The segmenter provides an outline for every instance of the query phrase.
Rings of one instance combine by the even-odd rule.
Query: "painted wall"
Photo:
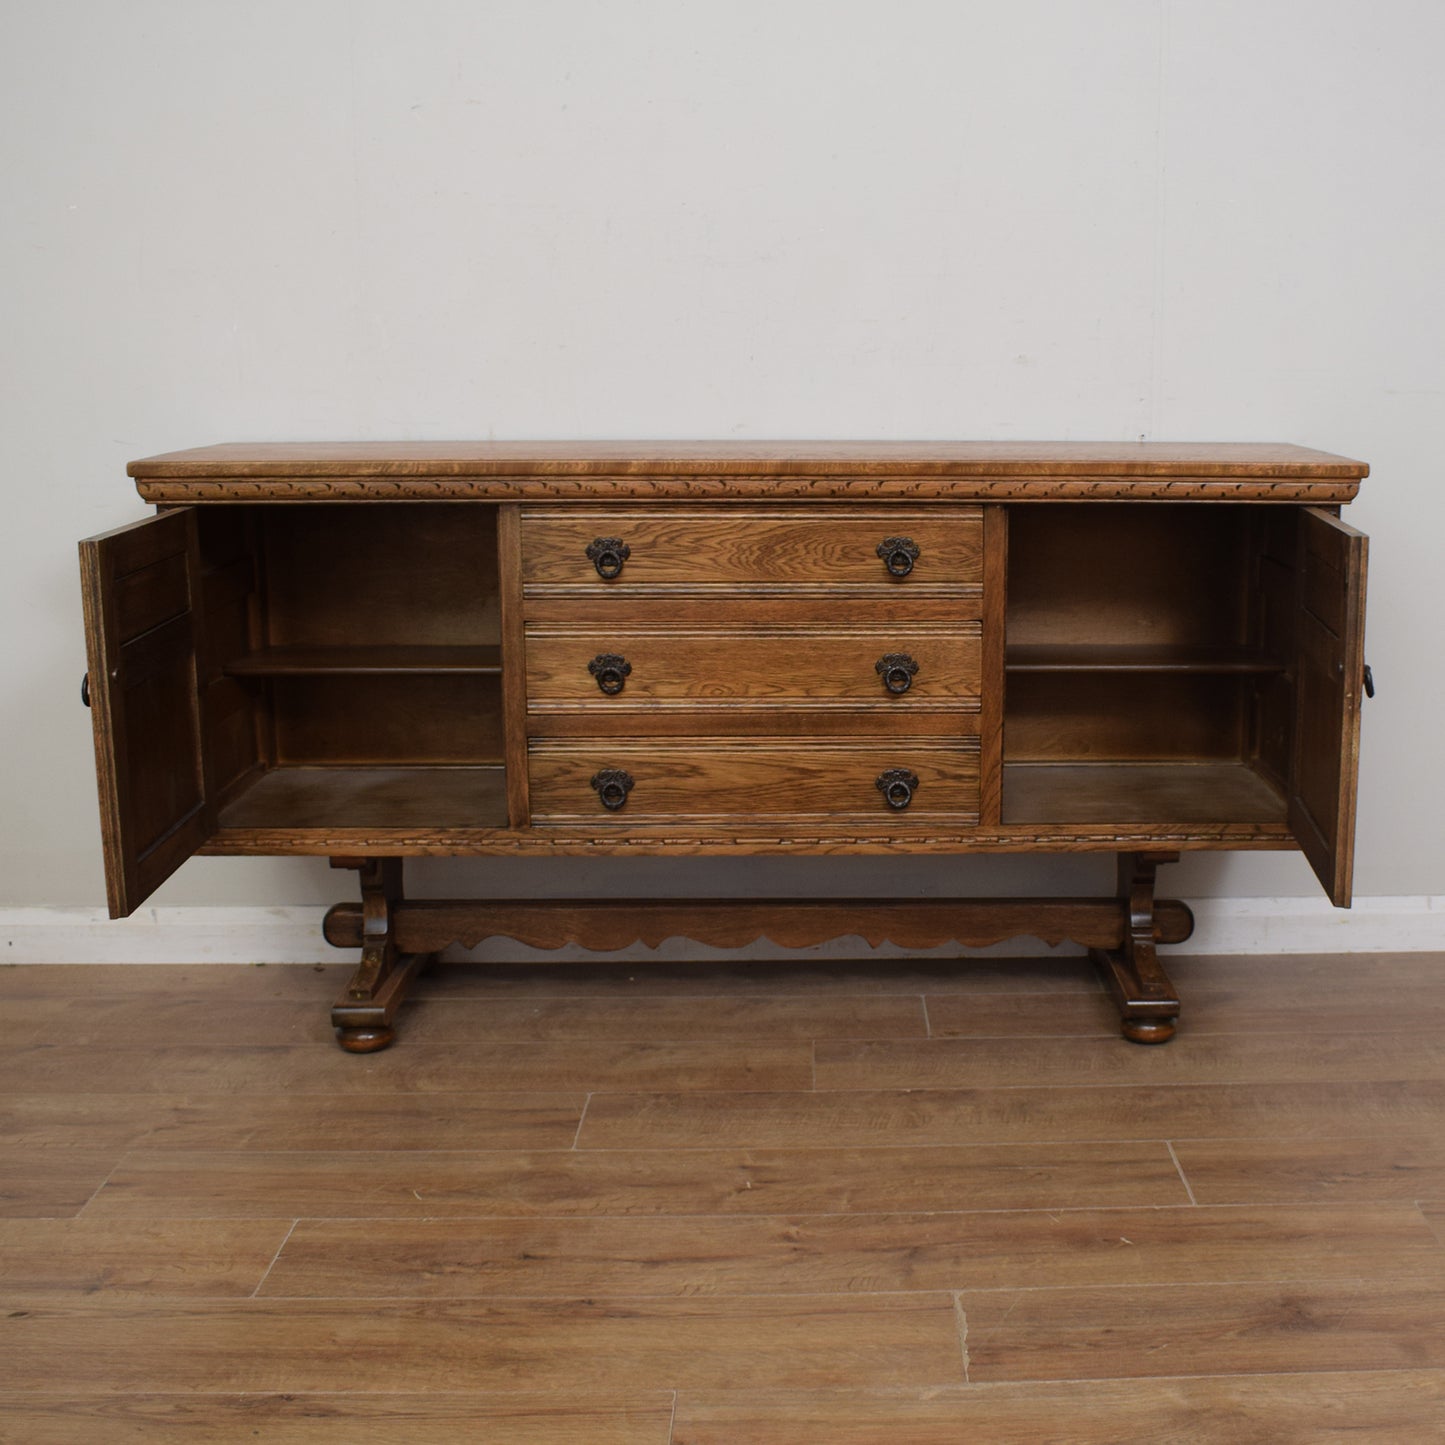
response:
[[[1440,656],[1445,493],[1436,476],[1445,425],[1444,7],[1426,0],[928,0],[612,0],[283,0],[10,1],[0,23],[4,326],[0,407],[5,487],[0,902],[85,906],[102,897],[74,541],[144,514],[122,470],[130,457],[225,439],[393,437],[940,437],[1295,440],[1370,460],[1375,472],[1349,517],[1374,538],[1368,650],[1381,692],[1366,714],[1356,892],[1445,895]],[[977,886],[981,891],[1102,883],[1099,860],[910,864],[649,865],[636,874],[587,860],[561,866],[431,864],[422,886],[694,890]],[[323,860],[195,860],[156,897],[159,904],[307,903],[337,893]],[[1174,884],[1185,895],[1314,895],[1314,879],[1292,854],[1187,859]]]

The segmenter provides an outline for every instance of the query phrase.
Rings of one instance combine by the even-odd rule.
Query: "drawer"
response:
[[[981,681],[982,624],[973,619],[953,627],[905,623],[859,627],[764,625],[732,628],[619,624],[608,627],[529,623],[526,629],[527,706],[532,714],[588,710],[602,716],[650,708],[883,708],[903,715],[922,710],[978,712]]]
[[[981,590],[983,566],[982,509],[977,506],[894,508],[819,505],[807,507],[732,507],[616,508],[523,507],[520,520],[524,596],[545,595],[557,589],[643,593],[657,589],[768,592],[803,588],[905,592],[943,588],[964,596]]]
[[[976,825],[979,805],[979,739],[934,740],[866,738],[835,741],[785,739],[661,739],[632,737],[609,740],[534,740],[528,745],[531,811],[534,823],[587,821],[618,826],[727,819],[735,823],[848,821],[902,828],[919,817]]]

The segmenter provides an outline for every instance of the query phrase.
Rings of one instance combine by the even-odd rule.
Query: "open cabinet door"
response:
[[[195,607],[197,556],[194,512],[182,508],[82,542],[80,554],[92,708],[108,901],[112,918],[130,914],[207,839],[213,827],[206,796],[199,700]]]
[[[1300,515],[1295,642],[1295,714],[1288,818],[1291,829],[1334,905],[1347,908],[1351,901],[1361,696],[1364,670],[1363,647],[1367,537],[1328,513],[1308,507]]]

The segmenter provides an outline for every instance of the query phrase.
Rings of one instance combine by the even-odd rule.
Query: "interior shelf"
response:
[[[1003,782],[1003,822],[1007,825],[1046,824],[1124,824],[1285,823],[1287,803],[1277,787],[1243,762],[1127,763],[1019,763],[1005,764]]]
[[[269,770],[220,812],[221,828],[503,828],[508,823],[504,771],[500,765],[478,766],[402,767],[281,766]]]
[[[1239,646],[1133,645],[1089,644],[1013,644],[1006,648],[1005,669],[1012,673],[1121,672],[1208,674],[1263,674],[1283,672],[1283,663],[1254,649]]]
[[[329,674],[410,675],[440,674],[499,675],[501,671],[500,647],[496,645],[469,646],[285,646],[265,648],[233,658],[224,667],[229,674],[243,676],[321,675]]]

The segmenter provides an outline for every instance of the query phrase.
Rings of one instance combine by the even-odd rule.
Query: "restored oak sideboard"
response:
[[[727,947],[763,936],[789,946],[850,934],[916,949],[955,940],[975,947],[1023,933],[1087,945],[1117,1000],[1126,1037],[1156,1043],[1173,1034],[1180,1004],[1155,952],[1193,927],[1185,905],[1155,898],[1155,869],[1185,849],[1302,849],[1335,904],[1350,904],[1367,540],[1337,517],[1367,473],[1365,464],[1300,447],[1260,444],[523,442],[223,445],[148,458],[128,468],[156,516],[80,544],[109,910],[128,915],[191,854],[316,854],[359,872],[361,899],[329,911],[326,938],[363,956],[332,1016],[345,1049],[384,1048],[410,979],[443,947],[503,935],[545,948],[576,942],[601,951],[680,935]],[[1103,851],[1118,854],[1118,888],[1111,898],[632,901],[407,900],[401,860],[424,854],[556,857],[600,850],[617,855],[860,854]]]

